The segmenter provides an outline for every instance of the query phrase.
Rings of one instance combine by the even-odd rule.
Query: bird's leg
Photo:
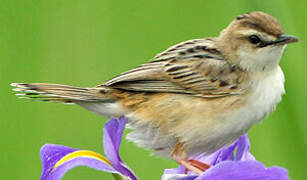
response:
[[[201,165],[200,166],[201,162],[197,161],[197,163],[196,164],[196,160],[187,160],[186,153],[184,146],[181,142],[177,140],[177,141],[171,153],[172,158],[179,164],[186,168],[186,169],[194,172],[198,174],[200,174],[204,171]]]
[[[203,172],[210,168],[210,165],[207,164],[197,160],[191,159],[187,161],[193,166],[196,167],[202,171]]]

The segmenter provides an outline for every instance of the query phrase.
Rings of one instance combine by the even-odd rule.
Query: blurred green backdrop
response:
[[[1,118],[0,123],[0,180],[21,180],[39,179],[41,168],[39,153],[40,147],[45,143],[53,143],[93,150],[102,153],[102,128],[106,120],[79,107],[52,103],[33,102],[16,98],[12,92],[9,84],[13,82],[49,82],[85,86],[93,86],[99,84],[123,71],[141,64],[169,46],[184,40],[209,36],[216,36],[235,16],[250,11],[258,10],[267,12],[279,19],[287,33],[298,36],[302,41],[298,44],[289,45],[283,57],[281,64],[286,76],[286,87],[287,93],[277,108],[264,122],[253,127],[249,132],[252,145],[252,153],[267,166],[278,165],[288,169],[292,179],[306,179],[307,157],[307,119],[306,96],[307,82],[306,67],[307,15],[306,0],[297,1],[289,0],[272,0],[268,1],[258,0],[249,1],[243,0],[232,1],[228,0],[207,1],[167,0],[144,1],[80,0],[2,0],[0,6],[0,92],[1,96],[0,109]],[[137,148],[134,144],[124,141],[121,147],[121,156],[141,179],[152,180],[160,179],[162,173],[165,168],[176,167],[175,163],[170,160],[149,156],[150,152]],[[110,175],[83,167],[79,167],[70,171],[63,180],[104,179],[111,179]]]

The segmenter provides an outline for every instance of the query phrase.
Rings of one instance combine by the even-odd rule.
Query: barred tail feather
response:
[[[16,95],[22,98],[29,98],[34,100],[45,101],[50,101],[66,103],[73,103],[85,101],[88,102],[101,102],[101,101],[105,102],[109,102],[111,98],[106,98],[108,97],[102,95],[101,91],[103,91],[103,87],[99,88],[100,89],[94,88],[84,88],[65,85],[54,84],[40,83],[12,83],[11,86],[16,87],[12,90],[18,93]]]

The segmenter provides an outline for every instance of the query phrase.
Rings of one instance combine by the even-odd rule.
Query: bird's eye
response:
[[[262,41],[260,39],[257,35],[252,35],[250,36],[249,37],[249,41],[253,44],[257,44]]]

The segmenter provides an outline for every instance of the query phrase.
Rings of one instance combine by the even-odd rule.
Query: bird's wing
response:
[[[243,85],[245,74],[242,70],[231,65],[226,61],[221,53],[215,48],[213,46],[214,39],[195,39],[178,44],[155,56],[153,60],[140,66],[125,72],[101,85],[129,91],[148,92],[159,92],[182,93],[211,98],[222,97],[240,94],[246,90],[246,86]]]

